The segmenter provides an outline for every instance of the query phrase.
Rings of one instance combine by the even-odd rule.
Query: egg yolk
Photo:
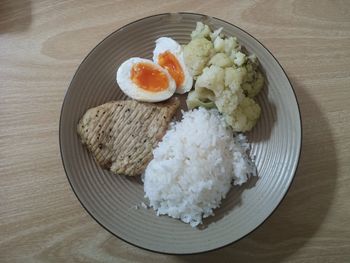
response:
[[[172,76],[176,83],[176,86],[179,87],[184,81],[184,73],[182,68],[177,58],[171,52],[167,51],[158,56],[158,64],[167,70],[171,76]]]
[[[147,63],[141,63],[134,64],[131,70],[131,80],[139,87],[145,90],[153,92],[157,92],[162,91],[167,89],[169,85],[168,77],[165,73],[161,71],[151,64]]]

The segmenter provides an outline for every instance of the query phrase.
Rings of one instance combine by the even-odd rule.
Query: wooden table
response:
[[[270,262],[350,262],[350,37],[350,1],[253,1],[138,1],[31,1],[25,0],[9,1],[1,0],[0,5],[0,248],[0,262]],[[239,242],[214,252],[192,256],[173,256],[156,254],[136,248],[116,238],[99,226],[84,210],[71,190],[61,163],[58,140],[60,110],[64,95],[75,71],[86,54],[106,36],[121,26],[141,17],[171,11],[187,11],[203,13],[224,19],[237,25],[254,35],[276,56],[288,74],[295,89],[300,104],[303,123],[303,147],[299,168],[290,191],[278,209],[261,227]]]

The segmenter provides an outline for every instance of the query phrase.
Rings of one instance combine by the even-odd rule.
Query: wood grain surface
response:
[[[270,262],[350,262],[350,84],[350,1],[176,1],[31,1],[25,0],[7,1],[1,0],[0,5],[0,262]],[[178,11],[200,12],[226,20],[246,30],[260,40],[278,59],[286,71],[295,89],[300,105],[303,124],[303,148],[299,167],[290,191],[275,213],[257,230],[237,243],[213,252],[191,256],[172,256],[153,253],[136,248],[114,237],[94,221],[81,206],[70,187],[61,163],[58,140],[58,129],[61,105],[66,91],[76,69],[88,52],[110,33],[129,22],[152,14]]]

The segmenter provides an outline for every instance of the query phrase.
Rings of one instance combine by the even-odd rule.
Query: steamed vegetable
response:
[[[260,91],[264,83],[264,78],[259,69],[259,63],[255,55],[247,55],[242,49],[235,37],[226,37],[221,33],[222,29],[218,29],[212,32],[210,28],[199,21],[196,28],[191,35],[192,40],[184,48],[184,53],[186,65],[188,65],[196,81],[194,90],[190,92],[187,100],[187,104],[190,109],[201,106],[208,108],[216,107],[223,115],[227,123],[232,127],[234,131],[242,132],[251,130],[260,116],[260,107],[253,99]]]
[[[225,119],[228,124],[236,131],[240,131],[243,132],[251,130],[255,125],[258,118],[259,118],[261,111],[260,107],[253,99],[246,97],[245,97],[238,106],[235,111],[232,112],[232,114],[224,114]]]
[[[211,42],[205,38],[196,38],[184,47],[184,57],[186,65],[189,69],[195,80],[196,76],[200,75],[206,64],[214,53],[214,50],[212,42]]]

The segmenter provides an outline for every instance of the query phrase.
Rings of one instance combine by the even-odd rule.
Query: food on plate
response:
[[[199,74],[200,75],[202,71],[206,64],[214,53],[215,53],[213,45],[210,41],[204,38],[196,38],[198,39],[194,39],[186,45],[185,44],[184,51],[184,57],[186,66],[188,67],[195,80]]]
[[[244,97],[235,110],[227,115],[230,116],[225,118],[226,122],[231,126],[233,130],[238,131],[236,130],[248,131],[252,129],[260,115],[261,110],[259,106],[253,99],[248,97]],[[225,111],[225,107],[223,111],[224,113]]]
[[[189,93],[187,100],[187,104],[190,109],[201,106],[210,108],[214,105],[224,117],[227,123],[237,132],[243,132],[251,130],[256,123],[260,115],[260,106],[255,102],[254,97],[259,93],[263,86],[264,82],[264,78],[259,68],[259,62],[254,54],[248,55],[240,45],[235,37],[227,37],[222,34],[222,27],[212,32],[210,28],[202,23],[198,21],[196,28],[191,35],[192,40],[184,47],[184,54],[185,62],[192,71],[196,80],[195,85],[195,89]]]
[[[140,175],[152,158],[152,150],[162,138],[166,131],[171,120],[180,104],[178,98],[175,97],[165,102],[155,104],[151,103],[141,103],[133,100],[115,101],[109,102],[88,110],[80,120],[77,127],[77,131],[83,144],[85,144],[96,160],[101,166],[108,169],[114,173],[132,176]]]
[[[256,56],[252,55],[253,56],[249,56],[249,60],[247,61],[246,66],[247,73],[243,82],[242,85],[243,90],[244,90],[248,97],[252,98],[256,96],[260,91],[263,86],[264,82],[264,78],[262,73],[258,68],[259,63]]]
[[[145,197],[149,199],[150,207],[157,211],[157,215],[165,215],[180,219],[194,227],[201,223],[203,218],[213,215],[213,210],[218,207],[226,196],[232,185],[240,185],[246,182],[250,176],[256,176],[256,168],[248,155],[249,146],[243,134],[235,133],[248,131],[252,129],[260,115],[261,110],[254,98],[260,91],[264,83],[264,78],[259,68],[259,63],[255,55],[249,55],[242,48],[235,37],[227,37],[223,35],[222,28],[212,31],[208,25],[198,22],[196,28],[191,34],[191,41],[183,47],[172,38],[162,37],[156,40],[156,45],[153,51],[153,61],[136,57],[130,58],[120,65],[116,74],[117,83],[123,92],[135,100],[113,101],[88,110],[78,123],[78,135],[100,165],[117,174],[132,176],[143,174]],[[180,104],[179,98],[172,96],[176,93],[183,94],[188,92],[187,105],[190,110],[183,113],[182,120],[169,124]],[[194,82],[194,91],[189,92],[192,88]]]
[[[117,71],[116,78],[118,85],[125,94],[136,100],[146,102],[157,102],[166,100],[172,96],[176,89],[176,82],[170,75],[167,70],[150,60],[135,57],[127,60],[121,64]]]
[[[135,57],[129,59],[120,65],[117,71],[116,78],[118,85],[125,94],[136,100],[146,102],[158,102],[163,101],[169,98],[175,93],[183,94],[191,90],[193,85],[193,79],[191,74],[184,61],[183,52],[181,45],[171,38],[167,37],[162,37],[157,39],[155,48],[153,52],[153,61],[146,59]]]
[[[193,93],[189,93],[187,98],[187,102],[188,108],[192,109],[197,107],[201,106],[208,109],[216,107],[214,103],[215,102],[209,101],[205,102],[200,100],[197,95]]]
[[[176,93],[182,94],[187,92],[192,89],[193,81],[192,77],[184,62],[183,51],[181,45],[171,38],[167,37],[162,37],[156,40],[156,46],[153,52],[153,61],[168,71],[168,72],[176,82]]]
[[[255,102],[254,98],[260,91],[264,84],[264,78],[259,68],[259,62],[254,54],[248,55],[238,42],[236,37],[227,37],[222,32],[222,28],[213,31],[206,25],[201,22],[197,22],[196,28],[191,34],[191,41],[183,47],[173,39],[168,37],[157,38],[155,48],[153,52],[153,62],[147,59],[137,58],[130,58],[121,65],[117,72],[117,82],[124,93],[134,99],[146,102],[156,102],[163,101],[171,97],[175,92],[182,94],[191,91],[195,79],[194,90],[189,93],[187,99],[187,105],[190,110],[200,106],[208,108],[217,108],[227,122],[235,132],[243,132],[251,130],[255,125],[260,116],[261,110],[259,105]]]
[[[201,223],[203,218],[213,215],[213,209],[217,208],[230,189],[232,184],[240,185],[246,182],[251,175],[256,175],[256,168],[246,153],[248,146],[242,134],[235,137],[231,129],[226,123],[219,111],[215,109],[208,110],[201,107],[184,113],[181,121],[172,124],[160,143],[153,151],[154,158],[148,165],[144,174],[144,185],[145,197],[149,199],[151,207],[157,211],[157,215],[168,215],[174,218],[178,218],[194,227]]]

